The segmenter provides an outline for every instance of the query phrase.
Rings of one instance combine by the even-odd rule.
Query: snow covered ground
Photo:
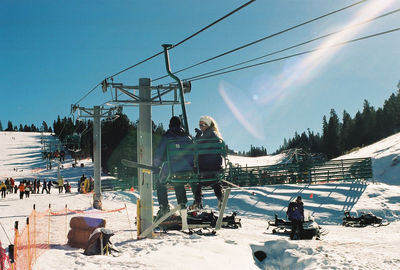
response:
[[[236,211],[241,220],[242,228],[236,229],[223,229],[213,236],[188,235],[177,231],[171,231],[165,234],[157,234],[153,239],[136,240],[136,229],[133,224],[136,213],[137,192],[103,192],[103,209],[116,209],[126,206],[127,210],[110,213],[102,213],[96,210],[91,210],[91,215],[101,216],[107,219],[107,227],[117,232],[111,239],[120,252],[114,256],[85,256],[82,249],[73,249],[63,243],[56,245],[39,257],[34,269],[164,269],[369,269],[400,269],[400,257],[398,249],[400,245],[400,165],[393,161],[400,153],[399,143],[400,133],[353,153],[345,157],[372,156],[375,182],[346,182],[315,185],[275,185],[247,189],[256,192],[254,196],[242,190],[233,189],[226,210],[226,215]],[[38,177],[42,179],[56,179],[58,169],[46,170],[40,154],[40,133],[0,132],[0,180],[12,176],[17,179]],[[0,240],[6,245],[9,240],[13,242],[13,228],[15,220],[23,224],[35,203],[37,211],[45,211],[50,203],[54,211],[63,209],[67,204],[69,209],[91,209],[91,195],[77,194],[75,187],[72,194],[59,194],[54,190],[49,194],[32,194],[30,198],[21,200],[14,194],[10,194],[4,199],[0,200],[0,222],[7,233],[0,233]],[[272,220],[275,214],[284,219],[287,203],[299,195],[303,196],[307,215],[313,215],[315,219],[328,233],[319,240],[290,241],[286,235],[272,234],[271,228],[267,230],[268,220]],[[354,216],[362,212],[371,212],[391,222],[388,226],[382,227],[348,228],[341,225],[344,210],[350,210]],[[65,179],[75,184],[82,174],[94,175],[90,160],[82,161],[86,167],[71,168],[72,160],[67,160],[61,172]],[[204,203],[211,209],[216,209],[216,199],[212,191],[205,191]],[[267,253],[267,258],[261,263],[254,258],[253,251],[262,250]],[[176,202],[174,194],[170,192],[169,197],[172,203]],[[266,160],[279,160],[279,157],[262,157]],[[60,225],[59,230],[62,235],[65,231],[64,225]],[[157,208],[157,201],[154,193],[155,212]],[[189,202],[193,199],[188,192]],[[54,139],[48,133],[46,137]],[[130,225],[127,216],[127,211],[130,219]]]

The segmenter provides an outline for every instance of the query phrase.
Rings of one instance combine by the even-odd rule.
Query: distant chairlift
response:
[[[80,152],[81,150],[81,134],[75,133],[71,134],[73,135],[67,135],[64,140],[64,147],[68,150],[72,152]]]

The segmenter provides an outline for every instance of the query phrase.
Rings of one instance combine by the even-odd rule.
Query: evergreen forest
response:
[[[310,153],[317,153],[322,154],[331,159],[382,139],[400,131],[400,89],[385,100],[382,107],[376,109],[365,99],[362,108],[352,117],[345,109],[340,118],[335,110],[331,108],[329,116],[322,116],[322,134],[314,132],[308,129],[300,134],[296,132],[292,138],[284,139],[283,143],[274,154],[293,148],[300,148]],[[121,169],[120,160],[124,159],[136,160],[136,151],[137,143],[136,139],[137,129],[137,123],[131,122],[125,114],[121,114],[115,121],[102,121],[102,166],[104,171],[114,174],[133,173],[122,171],[130,169]],[[4,130],[0,121],[0,131],[47,132],[54,132],[62,142],[68,135],[77,134],[80,138],[80,151],[73,154],[76,159],[92,157],[92,151],[93,125],[92,121],[75,121],[71,118],[58,116],[51,127],[44,120],[40,128],[33,125],[15,125],[9,120]],[[267,149],[263,146],[255,146],[251,145],[249,151],[238,152],[238,154],[252,157],[267,155]],[[153,124],[153,150],[155,149],[165,131],[162,125]],[[235,153],[231,149],[229,153]]]

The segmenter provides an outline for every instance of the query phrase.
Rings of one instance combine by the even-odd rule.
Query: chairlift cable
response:
[[[216,76],[233,72],[258,66],[290,58],[315,52],[316,51],[327,49],[334,47],[345,45],[354,42],[359,41],[370,38],[398,31],[400,30],[400,28],[397,28],[382,32],[381,32],[374,34],[351,40],[334,44],[326,47],[318,48],[298,53],[266,61],[255,64],[250,65],[239,68],[234,69],[209,75],[203,76],[204,77],[194,76],[197,78],[193,79],[189,78],[183,80],[185,80],[196,81]]]
[[[219,19],[215,21],[207,26],[203,28],[197,32],[188,37],[183,40],[172,46],[172,48],[176,47],[190,39],[202,32],[214,25],[221,21],[245,7],[255,1],[256,0],[251,0],[227,14]]]
[[[87,93],[80,99],[76,102],[75,101],[74,106],[78,104],[79,103],[84,99],[96,89],[100,84],[99,82],[98,84]]]
[[[241,9],[257,0],[251,0],[246,3],[232,11],[226,15],[217,20],[203,28],[186,38],[172,46],[170,49],[174,48],[189,40],[190,39],[204,31],[217,23],[221,21],[240,10]],[[133,65],[124,69],[123,70],[112,75],[106,78],[106,80],[114,77],[126,71],[135,67],[152,59],[155,57],[160,55],[164,53],[164,51],[161,51],[157,53]],[[362,1],[366,1],[368,0],[364,0]]]
[[[342,11],[355,6],[364,2],[369,1],[367,0],[362,0],[360,1],[352,4],[336,10],[320,16],[304,22],[272,34],[269,35],[254,41],[243,45],[228,51],[207,59],[187,67],[174,72],[174,74],[181,72],[200,65],[205,63],[216,59],[234,52],[245,48],[265,40],[284,33],[297,28],[326,17]],[[168,75],[165,75],[160,77],[153,80],[151,81],[155,81],[168,77]]]
[[[232,65],[225,67],[199,75],[186,79],[187,80],[191,80],[196,79],[196,78],[215,73],[231,68],[245,64],[270,56],[289,50],[309,43],[328,37],[348,30],[353,28],[373,21],[395,13],[400,11],[400,9],[397,9],[381,15],[367,20],[333,32],[314,38],[310,40],[293,45],[286,48],[269,53],[252,59],[241,62],[237,64]]]

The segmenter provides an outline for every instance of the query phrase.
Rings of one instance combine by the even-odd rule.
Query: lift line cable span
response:
[[[200,75],[190,78],[182,79],[185,81],[195,81],[204,79],[229,73],[254,67],[282,60],[298,56],[307,54],[312,53],[316,51],[323,50],[339,46],[341,46],[358,41],[364,40],[370,38],[398,31],[400,30],[400,28],[396,28],[390,30],[362,37],[334,44],[326,47],[318,48],[298,53],[278,58],[246,66],[226,71],[200,77],[199,78]]]
[[[214,25],[221,21],[240,10],[241,9],[252,3],[257,0],[251,0],[239,7],[222,17],[193,34],[179,42],[172,46],[170,49],[174,48],[182,44],[197,35]],[[165,51],[161,51],[143,60],[116,73],[106,78],[106,80],[116,76],[133,68],[152,59],[157,56],[161,55]]]
[[[193,34],[172,46],[170,49],[174,48],[178,46],[192,38],[197,35],[214,25],[240,10],[241,9],[256,1],[257,0],[251,0],[220,18]],[[105,79],[106,80],[110,79],[139,65],[144,63],[164,53],[164,51],[161,51],[141,61],[122,70],[110,76]],[[73,104],[76,105],[86,98],[89,95],[99,86],[102,84],[98,83],[97,85],[76,102]]]
[[[232,65],[228,66],[208,72],[195,76],[185,79],[188,80],[193,80],[199,77],[201,77],[226,70],[230,68],[236,67],[242,65],[270,56],[292,49],[324,38],[343,32],[364,24],[369,23],[377,19],[382,18],[386,16],[391,15],[395,13],[400,11],[400,9],[397,9],[381,15],[367,20],[336,31],[317,37],[310,40],[293,45],[286,48],[275,51],[261,56]]]
[[[100,83],[99,83],[87,93],[81,98],[76,102],[75,101],[74,106],[78,104],[83,100],[90,94],[99,86],[100,86]]]
[[[251,46],[260,42],[279,35],[294,29],[305,25],[310,23],[321,19],[334,14],[355,6],[364,2],[369,1],[367,0],[363,0],[358,2],[357,2],[342,8],[333,11],[328,13],[312,19],[296,25],[280,31],[269,35],[249,43],[243,45],[215,56],[202,61],[187,67],[174,72],[174,74],[187,70],[200,65],[216,59],[234,52],[245,48]],[[160,77],[153,80],[152,79],[153,82],[164,78],[168,77],[168,75],[165,75]]]

